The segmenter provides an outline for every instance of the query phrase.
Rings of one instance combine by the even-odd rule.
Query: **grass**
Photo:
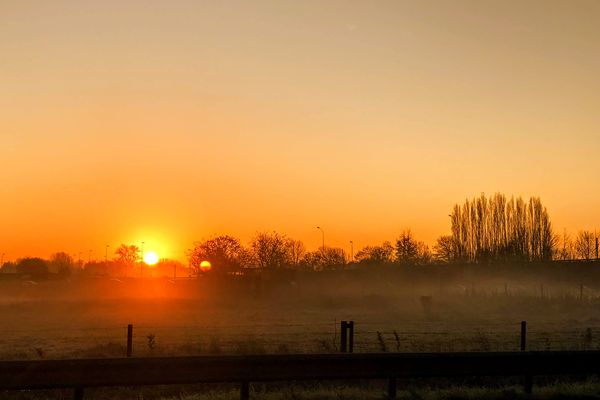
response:
[[[500,387],[459,385],[439,387],[435,385],[431,386],[422,386],[402,385],[399,389],[397,395],[398,400],[501,400],[520,399],[527,400],[600,399],[600,381],[595,378],[579,381],[556,381],[543,386],[535,386],[532,395],[525,394],[520,386],[514,385]],[[386,398],[385,385],[379,380],[366,382],[345,384],[341,382],[326,383],[252,384],[250,393],[251,399],[276,400],[382,400]],[[232,385],[199,385],[197,386],[175,387],[158,386],[154,387],[107,389],[86,389],[85,400],[230,400],[239,399],[239,390]],[[71,390],[55,391],[33,392],[32,391],[0,393],[0,400],[33,400],[70,399],[72,395]]]

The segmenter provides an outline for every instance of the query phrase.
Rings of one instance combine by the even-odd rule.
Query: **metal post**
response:
[[[127,352],[126,356],[129,358],[132,357],[132,344],[133,330],[133,326],[132,324],[128,324],[127,331]]]
[[[240,400],[249,400],[250,396],[249,393],[249,382],[245,381],[241,383],[240,392]]]
[[[354,335],[354,321],[349,321],[348,325],[348,331],[349,335],[348,340],[348,351],[349,353],[353,353]]]
[[[345,353],[347,352],[347,329],[348,325],[347,321],[341,321],[340,338],[340,352]]]
[[[397,382],[396,378],[391,378],[389,379],[388,388],[388,400],[396,400],[397,396]]]
[[[521,351],[525,351],[526,349],[526,337],[527,327],[527,323],[526,321],[522,321],[521,324],[521,328],[520,345],[520,349]]]
[[[74,389],[74,397],[73,395],[74,400],[83,400],[84,396],[84,388],[82,387],[77,387],[75,388]]]
[[[520,342],[521,351],[526,351],[526,344],[527,326],[527,322],[522,320],[521,325],[521,344]],[[524,375],[523,380],[524,391],[527,395],[532,393],[532,388],[533,384],[531,375]]]

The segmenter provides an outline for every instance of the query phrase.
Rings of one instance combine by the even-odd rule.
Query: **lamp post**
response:
[[[107,258],[109,245],[107,244],[105,248],[105,263],[107,263]]]
[[[316,228],[321,231],[322,235],[322,248],[324,252],[325,249],[325,241],[324,230],[319,226],[316,227]]]
[[[354,261],[353,250],[353,241],[348,242],[350,243],[351,249],[351,257],[350,262],[352,263]]]

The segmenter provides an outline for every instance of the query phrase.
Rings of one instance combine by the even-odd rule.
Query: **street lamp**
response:
[[[105,263],[107,263],[107,258],[109,245],[107,244],[105,248]]]
[[[320,230],[322,234],[322,248],[324,252],[325,249],[325,241],[324,230],[319,226],[315,227]]]
[[[351,262],[350,260],[351,264],[354,260],[353,251],[353,241],[348,242],[350,243],[351,249]]]

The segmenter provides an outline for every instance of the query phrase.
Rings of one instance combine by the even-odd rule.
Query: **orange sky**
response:
[[[276,230],[304,240],[310,248],[321,244],[317,224],[325,228],[327,244],[347,247],[350,239],[358,246],[394,239],[404,228],[411,227],[419,239],[431,242],[448,230],[448,213],[454,203],[483,192],[542,196],[559,231],[600,228],[600,111],[600,2],[594,1],[226,1],[44,1],[0,0],[0,250],[8,260],[27,255],[47,256],[58,249],[102,258],[105,244],[145,243],[162,256],[180,258],[193,241],[218,233],[230,233],[247,241],[256,230]]]

